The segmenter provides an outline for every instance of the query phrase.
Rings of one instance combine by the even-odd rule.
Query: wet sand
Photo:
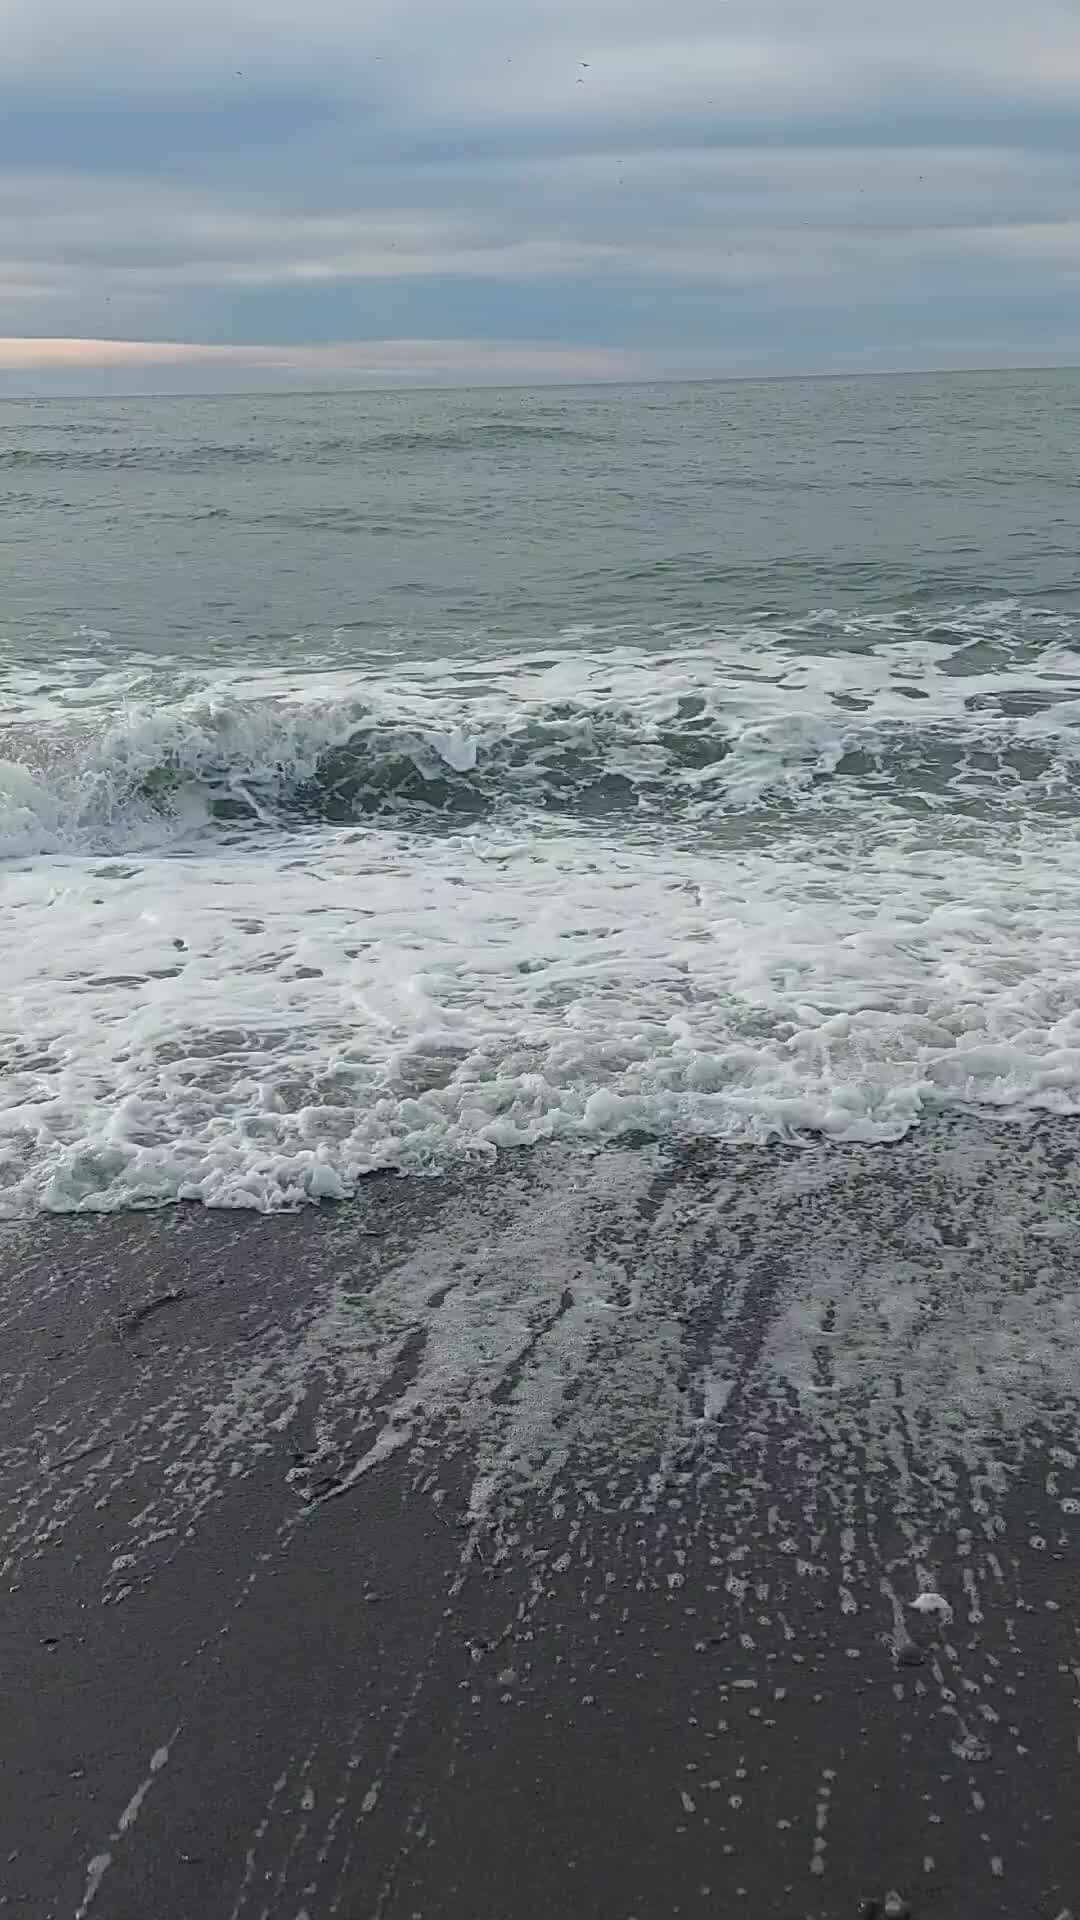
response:
[[[1080,1916],[1078,1583],[1080,1343],[1080,1130],[1051,1121],[1022,1130],[971,1123],[928,1128],[892,1149],[615,1149],[590,1159],[551,1150],[457,1181],[372,1180],[349,1206],[272,1219],[189,1211],[13,1226],[1,1234],[3,1794],[0,1798],[0,1911],[52,1920],[550,1920],[744,1913],[752,1920],[839,1920],[896,1891],[915,1920]],[[924,1589],[943,1596],[946,1614],[910,1605]]]

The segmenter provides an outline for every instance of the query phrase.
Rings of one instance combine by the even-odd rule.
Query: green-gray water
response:
[[[369,1166],[427,1167],[556,1134],[895,1137],[940,1105],[1080,1106],[1080,918],[1076,840],[1080,609],[1076,525],[1080,373],[1036,373],[599,389],[13,403],[0,410],[0,754],[4,1001],[0,1024],[0,1204],[9,1210],[197,1197],[266,1206],[348,1189]]]

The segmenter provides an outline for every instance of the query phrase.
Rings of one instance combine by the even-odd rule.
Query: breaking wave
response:
[[[940,660],[928,660],[925,645],[891,645],[859,661],[809,658],[778,647],[660,657],[628,649],[562,661],[526,660],[465,664],[410,681],[333,674],[290,685],[280,676],[125,691],[120,700],[8,701],[8,724],[0,734],[0,854],[28,856],[152,843],[198,829],[362,823],[450,829],[491,817],[566,816],[579,823],[716,825],[764,812],[775,829],[809,809],[893,808],[904,814],[987,812],[1012,805],[1037,814],[1075,810],[1075,763],[1080,746],[1080,681],[1073,652],[1048,650],[1022,673],[976,654],[964,640]]]
[[[240,669],[95,656],[0,669],[0,847],[8,854],[9,946],[0,1083],[0,1212],[156,1204],[179,1198],[270,1208],[347,1191],[380,1166],[418,1172],[550,1138],[678,1137],[894,1139],[942,1107],[1080,1110],[1075,831],[1080,675],[1072,625],[1003,611],[936,619],[932,633],[862,616],[851,647],[842,620],[665,638],[645,650],[587,630],[510,657],[479,656]]]

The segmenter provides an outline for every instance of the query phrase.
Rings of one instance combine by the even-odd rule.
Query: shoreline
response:
[[[929,1126],[886,1148],[613,1148],[592,1156],[542,1151],[458,1180],[371,1179],[352,1203],[271,1217],[190,1210],[42,1219],[0,1228],[5,1430],[0,1506],[8,1788],[0,1814],[0,1909],[42,1920],[412,1920],[592,1920],[740,1911],[754,1920],[835,1920],[897,1890],[914,1920],[1061,1915],[1079,1908],[1080,1858],[1070,1786],[1077,1750],[1075,1559],[1079,1515],[1080,1131],[1073,1122],[963,1120]],[[942,1594],[948,1615],[911,1606],[926,1590]]]

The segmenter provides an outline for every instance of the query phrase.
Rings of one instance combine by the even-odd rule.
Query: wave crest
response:
[[[726,730],[691,697],[650,722],[615,709],[596,712],[566,701],[535,711],[438,724],[360,701],[318,706],[272,699],[182,702],[155,712],[132,711],[97,739],[79,724],[36,735],[8,737],[17,755],[0,763],[0,848],[12,853],[88,845],[128,829],[142,837],[153,827],[245,821],[282,826],[315,819],[338,823],[367,818],[459,823],[503,807],[564,808],[588,815],[674,802],[681,775],[705,777],[725,761],[731,744]]]
[[[1010,801],[1037,811],[1074,807],[1080,688],[1074,651],[1060,645],[1013,663],[966,630],[949,632],[946,647],[893,637],[862,654],[811,655],[764,632],[719,646],[663,655],[624,650],[485,662],[433,663],[410,674],[333,672],[295,682],[276,672],[179,685],[174,672],[162,700],[153,674],[71,688],[59,697],[13,683],[0,761],[0,853],[88,850],[174,838],[178,829],[382,821],[418,826],[460,826],[492,814],[526,817],[558,811],[581,821],[626,817],[711,822],[768,807],[772,824],[806,807],[986,810]]]

